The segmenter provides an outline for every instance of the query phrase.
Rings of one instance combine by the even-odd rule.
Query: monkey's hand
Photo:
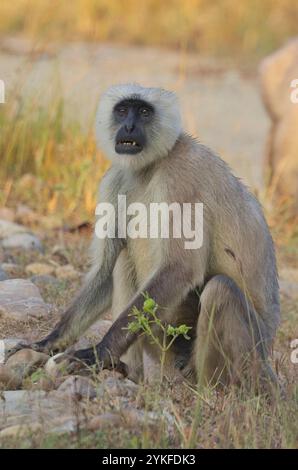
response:
[[[113,369],[121,373],[125,376],[127,375],[127,366],[118,358],[114,356],[100,343],[96,347],[79,350],[69,354],[67,356],[69,364],[68,369],[71,373],[85,366],[90,367],[95,366],[96,370],[109,369]]]
[[[52,347],[52,343],[46,339],[43,340],[39,342],[31,343],[25,341],[21,341],[15,346],[11,348],[7,351],[6,356],[7,359],[11,356],[15,354],[17,352],[23,349],[30,349],[35,351],[38,352],[48,353],[53,352],[57,352],[59,351],[53,349]]]

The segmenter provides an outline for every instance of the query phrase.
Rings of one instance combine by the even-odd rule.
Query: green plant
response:
[[[144,293],[144,297],[145,299],[143,304],[142,311],[135,307],[134,307],[131,314],[134,318],[134,320],[128,324],[128,331],[134,334],[142,331],[141,335],[145,335],[151,343],[156,345],[160,351],[160,382],[162,382],[164,371],[166,356],[167,353],[173,344],[177,337],[182,335],[186,340],[190,339],[188,332],[192,328],[184,324],[177,326],[173,326],[169,324],[165,324],[157,317],[158,304],[150,297],[148,293]]]

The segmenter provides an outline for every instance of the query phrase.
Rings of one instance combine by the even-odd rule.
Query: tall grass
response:
[[[78,124],[73,122],[64,123],[64,104],[58,94],[51,100],[49,106],[40,105],[40,99],[23,98],[16,94],[14,90],[6,105],[0,107],[0,206],[7,204],[12,205],[16,202],[27,203],[41,214],[53,214],[67,220],[79,220],[90,217],[94,212],[96,188],[101,177],[108,166],[101,154],[97,153],[92,131],[82,132]]]
[[[203,53],[219,55],[237,55],[242,57],[263,55],[277,47],[287,38],[297,34],[298,9],[296,0],[243,0],[239,2],[232,0],[220,0],[213,2],[206,0],[169,0],[165,2],[158,0],[147,0],[142,2],[138,0],[72,0],[71,5],[68,1],[52,0],[0,0],[0,34],[15,33],[24,33],[43,40],[56,39],[60,40],[77,39],[112,41],[127,43],[187,48]]]

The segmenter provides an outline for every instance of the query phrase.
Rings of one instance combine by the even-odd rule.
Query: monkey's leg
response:
[[[117,319],[121,313],[133,298],[137,290],[136,283],[136,276],[133,264],[128,257],[127,249],[123,249],[116,262],[113,273],[113,282],[114,288],[113,293],[112,310],[113,322]],[[130,346],[125,354],[120,359],[127,365],[127,374],[129,378],[135,382],[141,381],[143,377],[143,343],[142,339],[138,339],[135,343]]]
[[[195,365],[198,384],[219,384],[226,385],[230,383],[250,383],[254,386],[265,385],[265,382],[276,382],[276,377],[268,362],[268,340],[265,327],[261,319],[256,313],[248,300],[232,279],[223,275],[216,275],[206,285],[201,296],[201,304],[197,330],[197,336],[193,359]]]
[[[192,278],[193,272],[177,262],[164,267],[154,274],[135,296],[122,312],[101,341],[96,347],[96,351],[89,349],[79,351],[74,354],[74,359],[79,359],[85,361],[87,357],[89,364],[99,362],[103,368],[109,368],[117,366],[121,357],[125,354],[130,346],[140,339],[138,333],[133,333],[127,330],[128,325],[130,321],[130,316],[134,307],[142,309],[144,301],[144,297],[143,293],[146,292],[154,299],[158,305],[164,305],[171,309],[171,305],[177,305],[178,300],[189,291],[194,282]],[[162,316],[163,310],[161,308],[158,315]]]

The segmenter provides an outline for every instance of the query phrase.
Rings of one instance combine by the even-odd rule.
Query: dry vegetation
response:
[[[297,33],[298,13],[296,0],[284,0],[280,1],[270,0],[245,0],[235,4],[235,0],[220,0],[214,3],[207,0],[189,0],[185,2],[174,0],[163,2],[156,0],[147,0],[143,2],[136,0],[117,1],[103,0],[73,0],[70,7],[69,2],[56,0],[2,0],[0,7],[0,33],[26,33],[45,41],[49,39],[63,40],[72,39],[100,40],[145,45],[159,45],[177,48],[191,49],[208,54],[248,56],[263,55],[276,48],[287,38]]]
[[[107,167],[102,155],[96,152],[92,133],[81,133],[76,123],[63,126],[63,102],[58,98],[53,99],[50,108],[41,108],[38,103],[38,97],[34,100],[26,100],[12,92],[13,99],[8,99],[8,105],[0,107],[0,149],[1,169],[0,182],[1,186],[0,205],[10,204],[17,201],[27,203],[41,214],[55,215],[56,221],[76,221],[88,218],[93,214],[95,205],[95,195],[98,182]],[[28,174],[35,175],[33,184]]]

